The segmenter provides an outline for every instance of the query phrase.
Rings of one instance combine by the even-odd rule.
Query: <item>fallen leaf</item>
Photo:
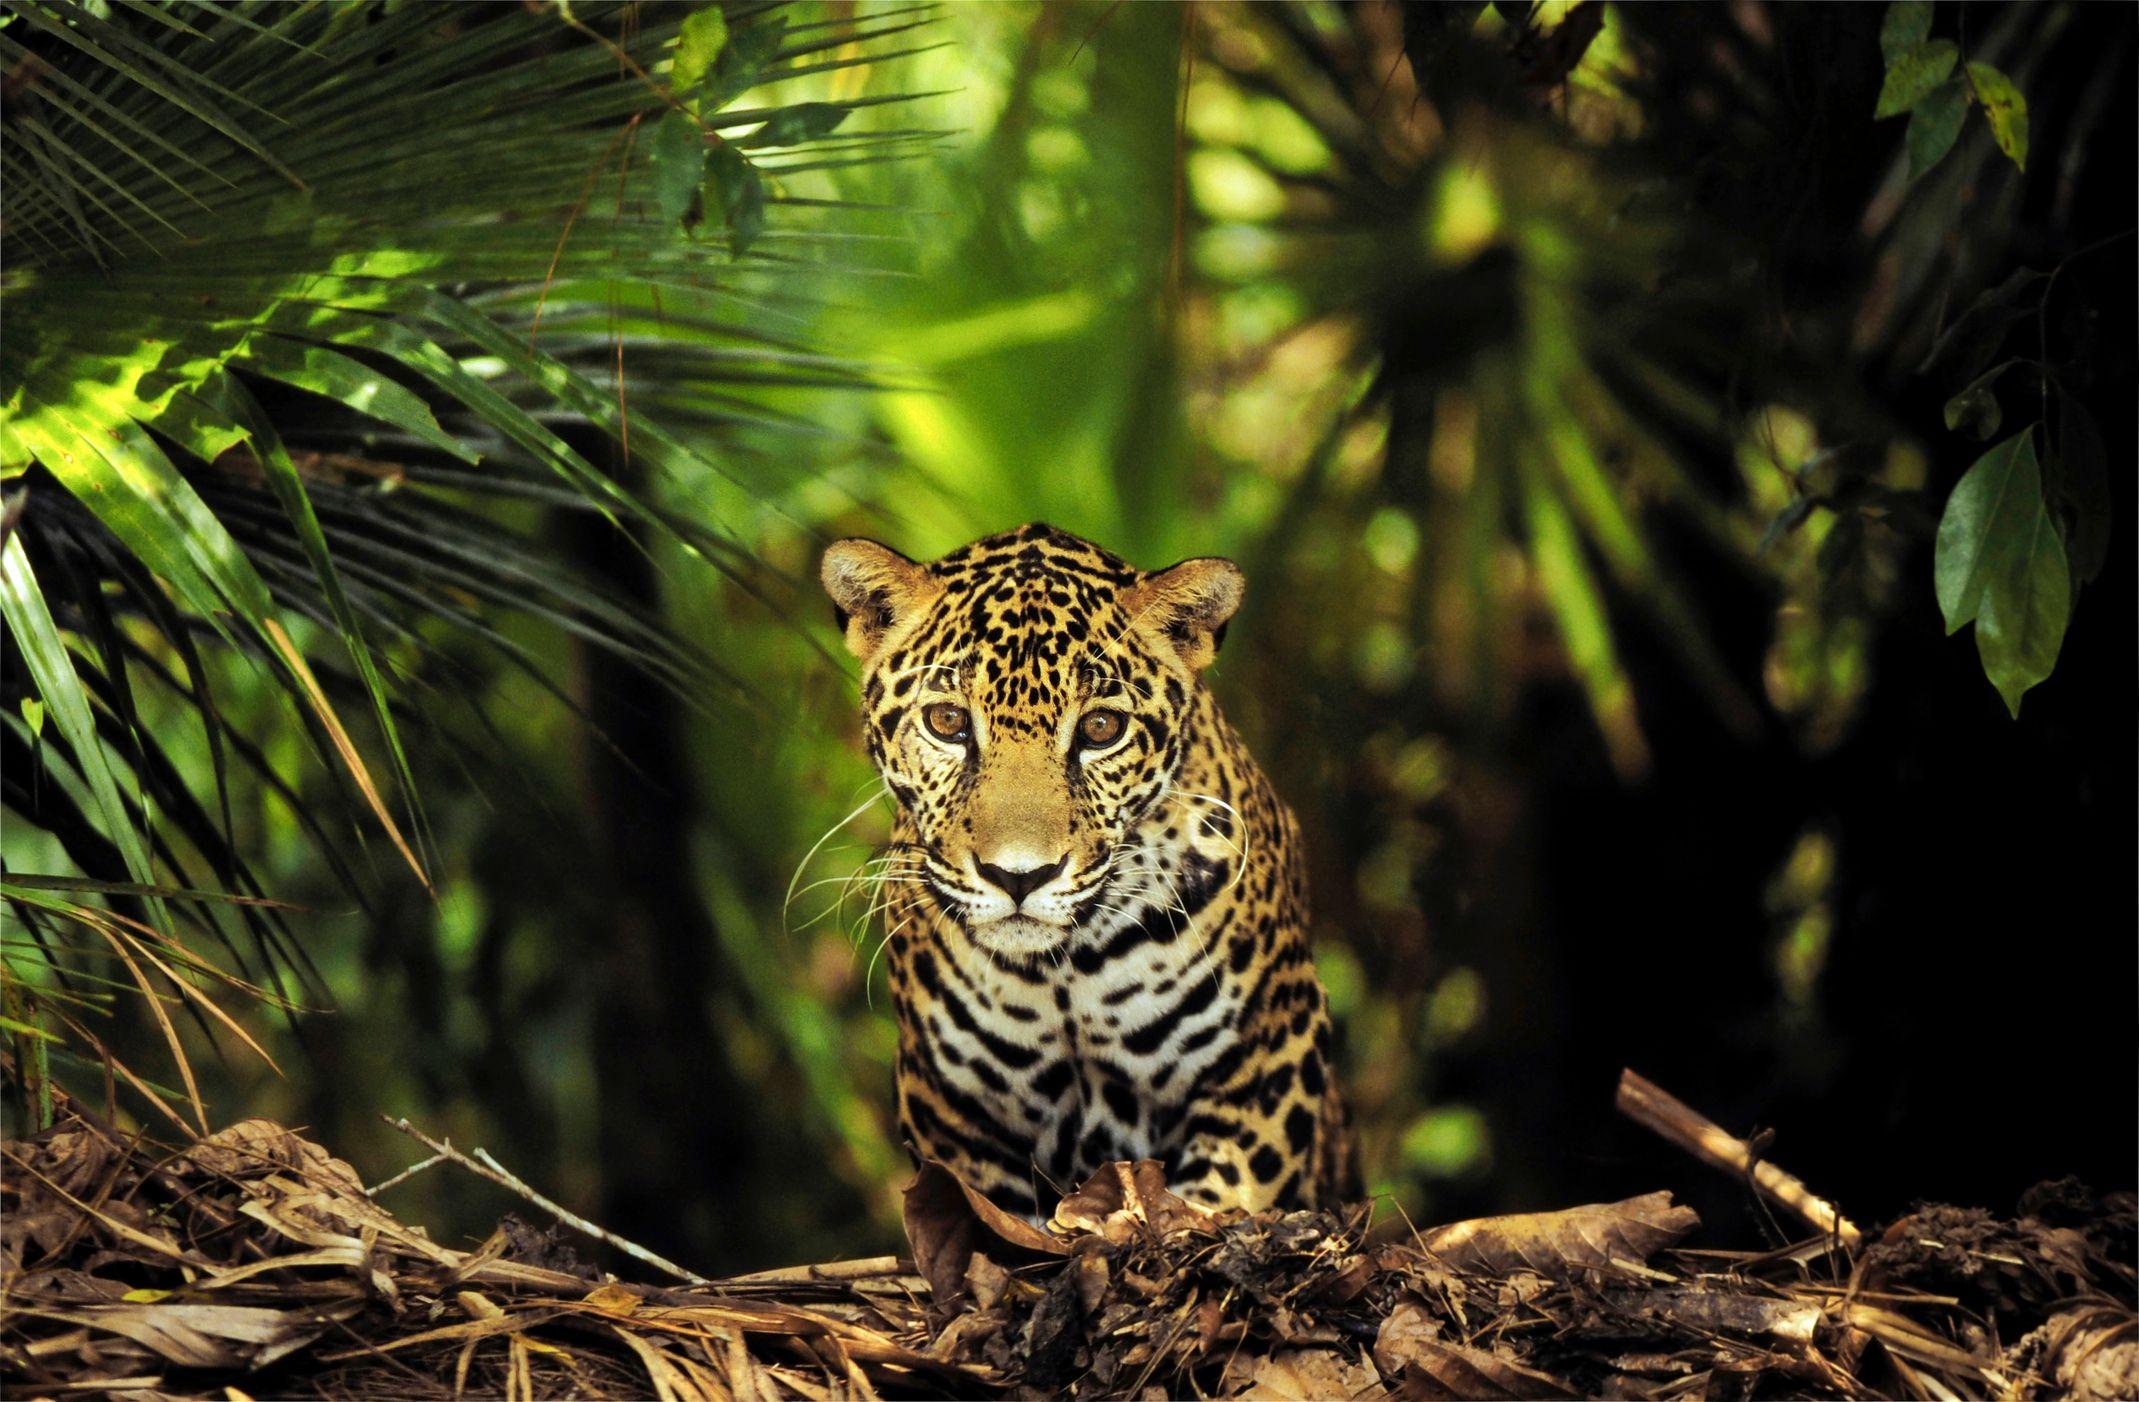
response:
[[[973,1251],[965,1273],[966,1292],[976,1307],[984,1310],[993,1308],[1009,1288],[1012,1278],[1008,1272],[982,1251]]]
[[[1545,1213],[1519,1214],[1470,1220],[1427,1230],[1419,1239],[1426,1251],[1454,1269],[1502,1276],[1523,1268],[1551,1278],[1563,1278],[1575,1270],[1608,1268],[1616,1261],[1645,1262],[1650,1255],[1679,1241],[1700,1224],[1693,1209],[1673,1205],[1668,1191],[1660,1191],[1610,1204],[1592,1205]]]
[[[1523,1402],[1527,1399],[1575,1397],[1579,1394],[1550,1374],[1511,1361],[1479,1349],[1443,1343],[1414,1332],[1401,1342],[1402,1368],[1393,1396],[1427,1402],[1442,1399],[1466,1399],[1475,1402]],[[1378,1344],[1377,1362],[1382,1361]]]
[[[350,1165],[329,1155],[326,1150],[280,1125],[260,1117],[238,1122],[188,1148],[180,1161],[186,1166],[238,1179],[254,1178],[289,1169],[317,1187],[345,1188],[361,1196],[363,1190],[361,1178]]]
[[[1162,1237],[1176,1230],[1209,1228],[1215,1215],[1167,1191],[1163,1164],[1153,1160],[1108,1163],[1093,1173],[1075,1191],[1063,1198],[1052,1219],[1058,1230],[1091,1232],[1118,1243],[1146,1228]]]
[[[902,1193],[904,1224],[919,1273],[928,1280],[935,1303],[947,1308],[964,1298],[966,1270],[976,1249],[1013,1261],[1027,1261],[1068,1254],[1067,1245],[994,1204],[939,1162],[927,1161]]]
[[[1385,1376],[1394,1378],[1413,1357],[1413,1347],[1418,1341],[1437,1342],[1444,1326],[1416,1300],[1407,1298],[1400,1301],[1382,1322],[1373,1349],[1373,1357]]]
[[[1234,1395],[1270,1399],[1309,1399],[1320,1402],[1335,1398],[1366,1398],[1386,1396],[1389,1392],[1372,1369],[1331,1349],[1296,1349],[1277,1352],[1256,1360],[1243,1385]]]

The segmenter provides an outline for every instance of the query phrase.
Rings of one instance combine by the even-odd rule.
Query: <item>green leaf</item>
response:
[[[322,346],[270,336],[261,336],[249,341],[241,361],[243,369],[332,399],[355,411],[403,429],[440,450],[469,463],[477,462],[478,455],[440,427],[427,404],[405,386],[362,362]]]
[[[1879,40],[1884,63],[1890,68],[1901,58],[1928,39],[1932,18],[1932,4],[1927,0],[1898,0],[1888,6],[1883,19]]]
[[[2029,124],[2027,106],[2024,96],[2008,77],[1992,65],[1981,62],[1970,62],[1967,67],[1968,78],[1983,105],[1997,145],[2022,171],[2026,169],[2029,140]]]
[[[43,702],[37,698],[25,696],[20,700],[20,711],[33,736],[41,736],[45,717],[45,707]]]
[[[849,114],[849,109],[826,102],[803,102],[774,113],[757,131],[737,143],[745,147],[784,147],[823,137],[836,129]]]
[[[1946,403],[1943,413],[1944,421],[1950,431],[1970,433],[1979,440],[1987,441],[1997,432],[2002,422],[2002,408],[1993,390],[1999,377],[2018,361],[2008,360],[1987,371]]]
[[[733,145],[723,144],[712,153],[706,176],[706,203],[709,209],[716,205],[723,211],[733,256],[740,257],[763,231],[765,199],[761,173]]]
[[[698,123],[687,113],[670,110],[655,127],[649,157],[656,198],[664,223],[681,224],[687,215],[704,174],[706,162],[704,135]]]
[[[413,774],[392,713],[389,690],[377,668],[355,612],[345,592],[322,529],[299,472],[266,413],[234,380],[226,379],[215,386],[216,404],[245,429],[270,485],[292,524],[374,708],[375,717],[391,754],[404,798],[414,809],[417,793]],[[394,822],[352,749],[346,758],[380,824],[414,874],[428,889],[430,881],[424,865]]]
[[[1958,61],[1959,53],[1955,44],[1946,40],[1932,40],[1916,46],[1888,66],[1874,114],[1875,119],[1884,119],[1910,111],[1950,77]]]
[[[750,86],[778,53],[786,37],[787,17],[775,11],[757,17],[736,31],[721,57],[719,67],[728,85]]]
[[[709,5],[695,11],[682,21],[670,74],[671,90],[680,95],[686,94],[703,80],[721,54],[727,42],[728,32],[724,12],[716,5]]]
[[[1976,626],[1978,652],[1987,675],[2017,719],[2022,695],[2053,671],[2070,610],[2070,582],[2066,554],[2044,497],[2031,428],[1986,452],[1966,473],[1950,497],[1938,531],[1934,562],[1935,590],[1950,633],[1972,620]]]
[[[138,882],[151,885],[156,879],[140,829],[132,819],[98,731],[92,702],[51,613],[18,533],[7,541],[0,558],[0,610],[24,662],[30,680],[75,757],[76,765],[101,815],[103,833],[118,849],[131,876]],[[153,925],[167,931],[170,922],[160,900],[148,902]]]
[[[1956,141],[1965,117],[1969,98],[1968,85],[1956,79],[1943,83],[1918,103],[1910,115],[1905,141],[1909,165],[1908,179],[1912,182],[1936,165],[1950,150]]]

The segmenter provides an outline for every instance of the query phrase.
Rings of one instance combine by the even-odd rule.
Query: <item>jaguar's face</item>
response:
[[[862,658],[866,738],[870,753],[918,836],[920,878],[971,935],[1002,954],[1026,956],[1052,949],[1105,902],[1114,856],[1132,828],[1162,800],[1181,763],[1200,676],[1240,596],[1241,574],[1229,561],[1196,559],[1155,574],[1138,572],[1098,547],[1043,526],[1027,526],[921,566],[871,541],[841,541],[826,553],[823,574],[853,651]]]

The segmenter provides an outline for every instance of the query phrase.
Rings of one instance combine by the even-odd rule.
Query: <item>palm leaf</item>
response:
[[[29,500],[3,560],[9,703],[34,702],[52,728],[42,739],[11,714],[8,741],[32,772],[6,784],[8,806],[99,870],[70,913],[26,887],[7,896],[19,919],[85,921],[145,985],[178,970],[172,898],[193,853],[240,896],[260,895],[231,832],[229,786],[237,778],[278,792],[337,873],[360,887],[326,820],[216,708],[215,677],[233,665],[267,678],[342,789],[420,881],[429,881],[414,745],[444,733],[410,696],[419,671],[464,667],[436,639],[458,634],[570,700],[499,621],[517,614],[639,665],[696,704],[745,693],[725,670],[525,541],[516,502],[598,512],[642,538],[735,575],[758,569],[739,526],[758,518],[754,464],[786,468],[824,445],[855,451],[795,410],[793,395],[868,388],[873,368],[811,347],[811,282],[833,270],[870,271],[886,243],[831,226],[842,204],[820,168],[909,156],[937,138],[922,129],[843,130],[847,115],[903,97],[792,99],[843,68],[894,58],[931,12],[911,7],[817,18],[754,2],[725,6],[728,40],[701,84],[671,92],[667,66],[686,8],[124,2],[106,11],[36,0],[5,0],[0,56],[14,75],[4,148],[10,208],[0,239],[7,359],[0,385],[0,469]],[[772,212],[762,231],[726,227],[717,201],[683,225],[662,217],[641,128],[678,110]],[[686,483],[703,510],[686,522],[588,452],[589,435],[614,441],[659,481]],[[143,718],[137,683],[201,719],[209,760],[189,766]],[[239,905],[273,980],[302,960],[275,910]],[[149,1002],[200,1118],[197,1086],[160,1001]],[[48,948],[40,987],[59,987],[78,958]],[[777,82],[782,101],[747,104],[747,94]],[[180,991],[205,1028],[221,1018]],[[186,929],[222,931],[187,908]]]

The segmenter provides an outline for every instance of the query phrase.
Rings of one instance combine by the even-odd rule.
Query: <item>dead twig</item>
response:
[[[1759,1192],[1851,1251],[1861,1246],[1862,1234],[1834,1205],[1812,1193],[1802,1181],[1764,1158],[1756,1158],[1753,1148],[1634,1071],[1623,1069],[1615,1104],[1621,1113],[1697,1158],[1725,1172],[1745,1177]]]
[[[432,1156],[408,1167],[383,1181],[365,1190],[365,1196],[374,1199],[381,1193],[447,1160],[444,1154],[433,1154]]]
[[[434,1157],[462,1167],[531,1202],[566,1225],[660,1271],[695,1286],[711,1285],[709,1280],[674,1263],[647,1248],[623,1238],[560,1206],[511,1173],[482,1147],[475,1149],[472,1157],[454,1148],[449,1141],[433,1139],[413,1126],[405,1117],[381,1116],[387,1125],[432,1149]]]

